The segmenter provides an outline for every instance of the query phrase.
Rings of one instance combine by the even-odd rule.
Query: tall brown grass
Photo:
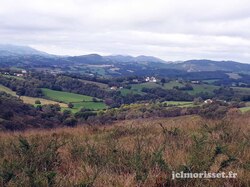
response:
[[[64,187],[73,186],[143,186],[249,186],[250,182],[250,115],[240,115],[232,116],[227,119],[214,121],[204,120],[196,116],[187,116],[174,118],[160,119],[131,120],[118,122],[109,126],[81,126],[74,128],[65,128],[49,130],[32,130],[24,132],[7,133],[5,132],[0,133],[0,186],[66,186]],[[171,175],[172,171],[204,172],[202,171],[213,172],[232,171],[238,174],[237,179],[180,179],[172,180]]]

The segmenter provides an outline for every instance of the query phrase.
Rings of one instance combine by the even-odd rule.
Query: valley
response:
[[[189,170],[193,172],[210,171],[219,172],[223,171],[227,172],[232,171],[239,173],[240,177],[236,179],[200,180],[188,180],[192,186],[206,185],[221,186],[230,181],[236,186],[246,186],[249,182],[249,155],[250,85],[250,74],[244,73],[243,69],[247,70],[248,65],[230,62],[227,68],[225,62],[199,61],[190,61],[170,64],[157,58],[144,56],[136,57],[88,55],[71,57],[65,57],[55,56],[32,51],[36,54],[25,55],[18,53],[14,59],[11,52],[0,64],[0,186],[17,186],[21,184],[28,186],[96,186],[121,186],[125,183],[129,186],[184,186],[187,180],[170,180],[171,171],[178,171]]]

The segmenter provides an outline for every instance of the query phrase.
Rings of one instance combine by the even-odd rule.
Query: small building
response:
[[[23,77],[24,75],[23,74],[19,74],[19,73],[15,75],[18,77]]]
[[[208,99],[204,101],[205,104],[209,104],[213,103],[213,100],[209,99]]]
[[[115,90],[119,89],[115,86],[110,87],[111,90]]]
[[[153,83],[157,82],[156,78],[154,77],[146,77],[145,81],[148,82],[155,82]]]
[[[200,84],[200,81],[191,81],[191,83],[196,84]]]

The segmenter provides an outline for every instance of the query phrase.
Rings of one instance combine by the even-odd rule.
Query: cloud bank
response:
[[[90,53],[111,54],[150,55],[159,57],[169,61],[193,59],[233,60],[250,63],[250,0],[238,0],[188,0],[190,1],[179,0],[71,0],[0,0],[0,39],[1,43],[28,45],[47,52],[55,54],[68,55],[80,55]]]

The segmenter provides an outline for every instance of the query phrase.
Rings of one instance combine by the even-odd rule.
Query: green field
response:
[[[121,94],[124,96],[128,95],[129,94],[143,94],[143,92],[131,89],[121,88],[123,89],[120,89]]]
[[[161,85],[154,83],[146,82],[148,83],[135,84],[131,85],[131,90],[141,92],[142,88],[152,88],[161,87]]]
[[[92,101],[93,97],[88,96],[84,95],[77,94],[68,92],[58,91],[53,90],[44,88],[42,90],[45,96],[53,100],[59,101],[67,103],[74,102],[91,101]]]
[[[98,102],[93,102],[93,97],[88,96],[84,95],[67,92],[51,90],[52,89],[47,89],[43,88],[42,90],[45,96],[50,99],[57,101],[63,102],[67,104],[70,103],[71,103],[75,106],[71,109],[72,112],[76,112],[83,108],[94,110],[99,110],[107,108],[107,107],[102,101]],[[70,108],[65,107],[62,109],[68,109]]]
[[[185,86],[181,83],[177,81],[171,81],[169,82],[164,84],[164,88],[167,89],[172,89],[177,86],[180,87],[182,87]]]
[[[14,96],[16,96],[16,93],[10,89],[0,84],[0,91],[2,91]]]
[[[92,84],[96,85],[101,88],[103,89],[107,89],[108,87],[108,85],[103,83],[96,82],[87,80],[80,79],[78,80],[87,84]]]
[[[212,85],[200,84],[192,84],[193,88],[194,89],[186,92],[192,95],[194,95],[202,92],[213,93],[214,90],[220,88],[217,86]]]
[[[131,89],[121,89],[121,91],[122,95],[133,94],[143,94],[142,89],[143,88],[157,88],[157,87],[165,89],[172,89],[177,86],[179,87],[183,87],[184,85],[184,84],[177,81],[171,81],[167,83],[166,83],[162,86],[161,84],[153,83],[148,83],[150,82],[138,84],[133,84],[131,85]],[[193,90],[187,91],[186,92],[192,95],[199,94],[197,93],[205,92],[212,93],[214,90],[220,88],[217,86],[205,84],[192,84]]]
[[[204,83],[211,84],[219,80],[220,79],[209,79],[207,80],[203,80],[202,82]]]
[[[142,94],[140,95],[144,94],[146,94],[141,91],[143,87],[144,88],[153,88],[162,87],[161,85],[154,83],[146,82],[148,83],[134,84],[129,85],[131,86],[131,89],[128,89],[124,88],[120,90],[122,95],[133,94]]]
[[[64,103],[61,103],[54,101],[46,99],[34,97],[22,96],[20,98],[24,103],[28,104],[35,105],[35,101],[38,100],[41,102],[41,105],[50,104],[58,104],[62,107],[66,107],[68,106]],[[6,87],[2,85],[0,85],[0,91],[3,91],[13,96],[16,96],[17,98],[16,92],[13,91]]]
[[[12,78],[20,80],[25,80],[23,79],[25,78],[16,76],[8,75],[0,75],[8,78]]]
[[[240,95],[250,95],[250,88],[238,87],[232,87],[235,92]]]
[[[240,111],[244,113],[245,112],[246,112],[250,111],[250,106],[248,107],[246,107],[240,108]]]
[[[166,103],[166,104],[171,106],[186,107],[193,107],[194,106],[193,102],[179,101],[166,101],[162,103]]]

